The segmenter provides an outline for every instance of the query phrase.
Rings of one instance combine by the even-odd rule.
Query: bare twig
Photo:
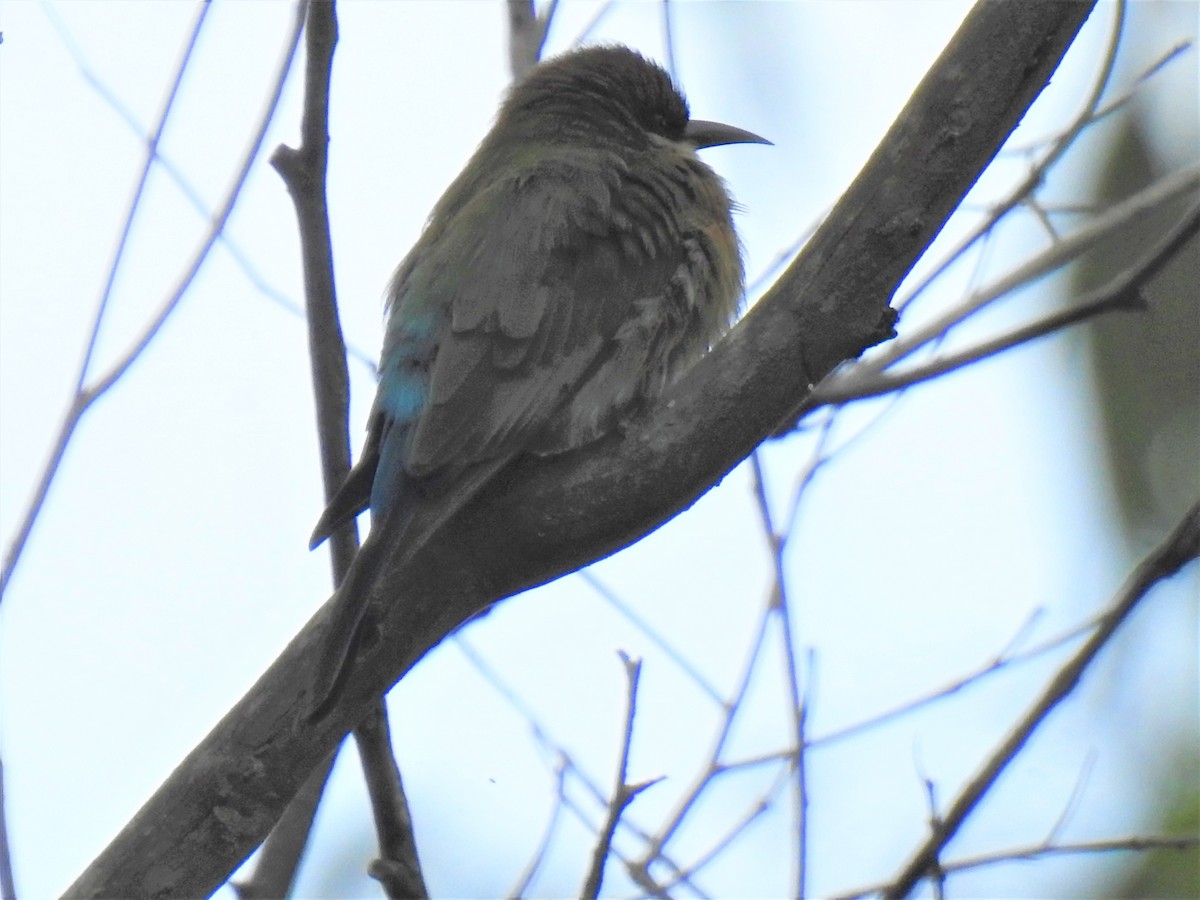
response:
[[[557,5],[558,0],[551,0],[541,15],[537,13],[533,0],[508,0],[510,68],[514,82],[520,80],[540,60]]]
[[[807,838],[807,799],[805,769],[805,735],[806,709],[801,697],[800,682],[796,660],[796,641],[792,625],[792,604],[789,597],[783,557],[785,538],[773,525],[759,449],[751,454],[751,468],[754,478],[754,491],[763,535],[770,549],[774,576],[772,607],[780,622],[780,643],[785,665],[789,710],[793,727],[793,749],[792,762],[794,793],[794,817],[797,829],[795,868],[796,880],[792,895],[798,898],[805,896],[806,867],[805,850]],[[816,463],[809,470],[816,471]],[[790,528],[788,534],[794,533]]]
[[[583,569],[577,574],[587,585],[610,606],[640,631],[689,677],[706,696],[719,706],[724,706],[724,700],[718,690],[704,675],[695,664],[691,662],[662,634],[589,569]]]
[[[1096,758],[1095,751],[1090,751],[1085,759],[1072,790],[1057,819],[1052,825],[1044,840],[1045,845],[1053,842],[1058,834],[1064,829],[1080,803],[1093,770]]]
[[[636,796],[662,779],[658,778],[631,786],[627,780],[628,761],[632,744],[633,728],[636,715],[637,693],[641,670],[641,660],[630,659],[625,653],[620,653],[628,681],[628,703],[617,775],[606,821],[593,852],[592,863],[580,895],[594,900],[599,896],[605,865],[612,848],[613,839],[618,825],[626,809]]]
[[[1200,835],[1181,836],[1141,836],[1082,842],[1044,843],[1027,847],[1014,848],[993,853],[964,858],[947,863],[943,868],[946,873],[954,873],[1010,861],[1033,860],[1050,856],[1131,851],[1137,852],[1162,849],[1187,850],[1200,846]]]
[[[1079,323],[1113,311],[1143,310],[1146,306],[1141,293],[1142,289],[1200,230],[1200,203],[1195,203],[1169,233],[1139,261],[1106,284],[1085,294],[1068,309],[1049,314],[1031,323],[959,352],[924,363],[901,372],[889,372],[860,381],[848,391],[835,385],[826,391],[826,383],[817,388],[816,395],[827,403],[842,403],[888,393],[926,381]],[[858,381],[852,369],[847,372],[849,382]]]
[[[183,297],[224,227],[259,151],[267,129],[273,119],[284,80],[290,68],[298,36],[297,30],[280,66],[273,94],[260,123],[259,130],[227,195],[223,207],[211,221],[209,232],[174,291],[166,300],[153,320],[135,343],[107,374],[90,387],[86,385],[100,329],[105,316],[114,283],[150,173],[158,157],[158,145],[165,130],[209,9],[208,3],[201,5],[153,132],[147,139],[143,168],[129,206],[93,321],[89,338],[77,375],[74,395],[59,427],[55,442],[24,516],[5,555],[0,575],[0,603],[3,598],[70,443],[84,415],[95,401],[114,385],[146,348]],[[11,879],[11,863],[6,830],[3,823],[3,807],[0,803],[0,882]]]
[[[1164,53],[1147,67],[1127,86],[1116,96],[1110,99],[1092,113],[1089,124],[1095,124],[1123,108],[1134,98],[1148,80],[1187,52],[1193,49],[1192,41],[1181,41]],[[1029,152],[1032,148],[1014,148],[1011,152]]]
[[[940,828],[942,823],[937,796],[937,783],[925,771],[918,757],[917,766],[925,792],[930,824],[933,829]],[[944,900],[945,894],[945,873],[938,860],[927,875],[933,892],[934,900]]]
[[[60,426],[56,441],[25,515],[6,553],[0,576],[0,603],[42,508],[66,450],[82,417],[93,402],[109,388],[141,353],[179,302],[221,231],[261,146],[265,131],[272,119],[283,80],[290,65],[298,34],[293,36],[293,42],[280,71],[275,93],[261,122],[259,134],[243,162],[243,166],[227,195],[222,212],[213,218],[209,233],[173,295],[168,298],[145,333],[109,374],[93,387],[86,387],[94,352],[116,278],[151,171],[158,157],[158,145],[164,133],[210,6],[206,3],[200,5],[195,22],[152,133],[146,140],[146,151],[142,169],[130,203],[92,323],[87,345],[77,375],[74,396]]]
[[[1198,501],[1171,533],[1132,573],[1100,621],[1094,633],[1049,683],[1042,695],[988,759],[979,772],[962,790],[941,821],[932,828],[929,838],[916,850],[895,880],[884,892],[884,897],[893,899],[907,896],[919,881],[937,867],[941,851],[956,833],[967,817],[1049,714],[1078,684],[1083,674],[1131,612],[1155,585],[1172,576],[1200,554],[1200,505]]]
[[[807,655],[807,668],[804,689],[796,724],[797,740],[793,764],[795,772],[797,803],[797,862],[794,896],[799,900],[807,896],[807,883],[809,836],[809,802],[807,752],[809,746],[807,728],[815,679],[815,653],[810,649]]]
[[[74,39],[66,25],[57,14],[53,4],[45,3],[40,6],[86,82],[141,142],[148,143],[151,139],[145,133],[139,121],[102,79]],[[236,240],[222,230],[217,241],[257,291],[281,309],[298,319],[304,319],[304,310],[296,300],[269,282]],[[157,170],[167,176],[197,213],[204,219],[212,219],[213,211],[189,178],[159,147],[155,159]],[[359,347],[348,344],[348,355],[374,375],[375,371],[375,358]],[[210,3],[206,0],[202,5],[207,8]]]
[[[756,296],[770,285],[774,278],[786,267],[815,232],[824,218],[828,214],[827,210],[812,222],[807,225],[792,242],[779,251],[775,255],[757,275],[747,283],[745,294],[748,299]]]
[[[1116,5],[1110,38],[1097,78],[1093,81],[1091,93],[1069,126],[1055,135],[1046,154],[1030,171],[1024,180],[974,229],[957,244],[933,270],[906,291],[905,295],[896,302],[896,309],[902,310],[918,297],[958,259],[982,238],[991,232],[998,222],[1014,209],[1025,202],[1044,181],[1047,174],[1084,129],[1093,122],[1094,114],[1114,69],[1126,11],[1126,3],[1121,0]]]
[[[923,707],[952,696],[990,675],[997,673],[1013,665],[1037,658],[1078,638],[1095,627],[1098,620],[1092,619],[1059,635],[1021,652],[1004,652],[968,674],[939,689],[867,718],[807,740],[806,745],[809,749],[824,748],[893,721]],[[732,771],[770,764],[791,758],[794,750],[788,749],[758,755],[723,764],[721,770]]]
[[[577,763],[565,747],[553,737],[541,723],[536,713],[505,680],[474,648],[461,633],[456,633],[451,639],[492,688],[498,692],[510,705],[526,719],[535,740],[556,762],[556,767],[564,765],[566,774],[574,776],[587,792],[590,799],[602,808],[607,809],[609,799],[604,792]],[[659,887],[649,874],[635,866],[631,868],[626,859],[614,849],[613,854],[626,865],[635,881],[651,895],[657,895]],[[564,793],[563,805],[577,816],[589,829],[598,830],[581,806]],[[623,818],[619,824],[645,845],[653,840],[650,834],[629,820]],[[681,867],[665,853],[659,852],[656,857],[675,873],[681,873]]]
[[[651,842],[633,871],[647,874],[655,861],[663,858],[663,849],[702,795],[715,780],[733,769],[719,759],[731,733],[734,719],[741,708],[764,647],[768,628],[773,616],[780,615],[787,602],[782,571],[782,555],[791,530],[779,533],[773,527],[757,452],[752,457],[756,466],[756,494],[765,536],[776,563],[777,577],[764,608],[738,685],[731,699],[721,703],[724,714],[707,763],[668,821]],[[796,738],[794,746],[774,757],[788,762],[787,770],[795,789],[795,814],[798,832],[795,894],[803,894],[807,831],[805,821],[807,806],[807,785],[803,754],[806,746],[807,696],[801,701],[795,669],[792,636],[786,625],[781,628],[781,640],[786,644],[785,657],[792,659],[789,679],[793,687],[793,721]],[[830,427],[826,422],[789,508],[788,523],[794,523],[801,497],[825,458],[824,451]],[[667,888],[683,881],[713,857],[711,852],[707,857],[683,870],[676,868],[674,878]],[[742,829],[768,808],[772,794],[761,800],[759,807],[743,819]],[[720,846],[729,842],[739,833],[735,829]]]
[[[271,161],[283,179],[295,206],[301,239],[312,375],[325,494],[331,498],[349,470],[348,391],[347,355],[337,311],[325,183],[327,166],[329,93],[333,57],[338,35],[335,3],[322,1],[302,4],[307,10],[307,60],[300,148],[280,146]],[[386,707],[380,698],[354,730],[372,804],[380,852],[370,871],[384,886],[390,897],[427,897],[412,831],[412,823],[400,775],[392,754]],[[356,530],[347,526],[330,538],[334,584],[342,582],[358,548]],[[281,851],[293,851],[292,869],[298,864],[312,820],[286,814],[277,826],[301,828],[301,833],[278,842]],[[279,889],[262,886],[264,893]]]
[[[1195,164],[1163,177],[1143,190],[1110,208],[1072,235],[1057,242],[987,288],[972,295],[963,302],[931,322],[892,341],[873,356],[829,377],[814,391],[812,403],[835,403],[857,396],[857,387],[873,382],[883,371],[932,341],[994,301],[1073,260],[1102,241],[1137,225],[1160,210],[1163,205],[1195,193],[1200,187],[1200,164]]]
[[[328,92],[333,50],[337,39],[336,6],[331,2],[327,5],[299,2],[296,8],[299,22],[305,26],[306,53],[304,113],[301,150],[289,152],[277,147],[271,161],[284,180],[296,205],[301,234],[310,335],[315,323],[327,320],[327,305],[335,304],[327,222],[324,226],[324,176],[326,160]],[[311,831],[313,819],[336,755],[332,752],[285,809],[267,837],[250,878],[238,886],[244,897],[283,897],[288,895]],[[330,479],[340,463],[343,472],[348,469],[349,454],[345,396],[339,405],[335,396],[317,389],[317,408],[327,493],[331,490]],[[339,534],[332,545],[336,580],[340,580],[353,557],[354,541]],[[314,352],[313,377],[320,383],[337,383],[333,356],[320,357]],[[344,436],[339,457],[336,436],[339,410]],[[343,384],[348,381],[344,348],[341,359]]]
[[[663,855],[663,850],[712,780],[723,772],[724,768],[720,763],[720,756],[731,733],[733,722],[747,692],[762,652],[771,618],[772,606],[768,603],[763,610],[737,686],[732,696],[724,705],[724,714],[705,768],[696,779],[665,824],[643,852],[638,866],[647,873],[652,863]]]
[[[664,41],[664,48],[666,60],[666,69],[670,74],[672,78],[678,80],[679,76],[676,53],[675,31],[670,0],[662,0],[660,7],[662,15],[662,30]]]
[[[523,897],[541,868],[556,833],[561,814],[566,804],[565,777],[570,764],[565,757],[560,755],[554,769],[555,783],[555,793],[550,815],[537,848],[526,867],[506,896],[512,898]]]
[[[425,898],[429,896],[419,862],[411,817],[398,766],[393,753],[386,707],[381,699],[376,710],[357,726],[354,733],[371,802],[381,856],[370,864],[369,874],[383,885],[389,898]]]
[[[1153,850],[1187,850],[1200,846],[1200,835],[1179,836],[1141,836],[1082,842],[1042,843],[1025,847],[1020,847],[954,860],[941,865],[941,872],[952,874],[1007,862],[1035,860],[1052,856],[1075,855],[1126,851],[1137,852]],[[856,900],[881,893],[890,886],[885,883],[878,883],[834,896],[831,900]]]
[[[0,900],[16,900],[17,896],[6,824],[7,818],[4,783],[4,768],[2,758],[0,758]]]
[[[768,811],[787,785],[793,780],[791,776],[791,766],[780,766],[779,772],[769,787],[756,800],[710,847],[705,853],[694,861],[689,867],[663,886],[665,890],[669,891],[678,884],[685,883],[686,879],[693,879],[703,868],[711,863],[755,821]]]
[[[823,422],[818,426],[819,432],[815,444],[807,462],[796,477],[792,493],[792,497],[783,528],[780,533],[780,538],[785,547],[797,525],[801,505],[818,473],[830,458],[828,448],[833,436],[833,431],[839,412],[838,408],[833,408]]]

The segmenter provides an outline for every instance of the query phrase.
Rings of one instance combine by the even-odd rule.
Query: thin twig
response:
[[[1093,618],[1060,634],[1024,651],[996,656],[979,668],[930,694],[916,698],[890,710],[826,733],[809,741],[810,747],[827,746],[883,725],[923,707],[956,694],[986,677],[1017,664],[1035,659],[1057,649],[1093,629],[1097,623],[1097,619]]]
[[[612,589],[589,569],[582,569],[577,574],[603,600],[640,631],[673,662],[718,706],[724,706],[724,700],[716,688],[693,663],[692,663],[657,630],[639,614]]]
[[[895,880],[884,892],[884,897],[893,900],[907,896],[926,874],[937,867],[941,851],[1047,716],[1079,683],[1083,674],[1129,615],[1156,584],[1172,576],[1200,554],[1200,505],[1194,505],[1170,534],[1133,572],[1101,619],[1095,632],[1048,684],[1042,695],[988,759],[979,772],[964,788],[925,842],[916,850]]]
[[[746,298],[756,297],[762,291],[769,288],[774,279],[793,259],[815,232],[830,210],[826,209],[823,213],[807,225],[792,242],[777,253],[758,274],[747,282],[745,293]]]
[[[724,714],[706,765],[664,826],[649,844],[640,861],[641,868],[647,872],[653,862],[663,856],[663,849],[681,825],[710,782],[724,770],[718,761],[731,732],[734,719],[747,693],[763,649],[771,617],[772,606],[768,603],[764,605],[751,646],[747,654],[739,682],[732,697],[724,705]]]
[[[637,705],[637,693],[641,670],[641,660],[631,658],[622,652],[620,656],[625,669],[628,682],[628,703],[617,775],[606,821],[593,852],[592,863],[580,895],[593,900],[599,896],[605,865],[612,848],[613,839],[618,825],[629,804],[644,790],[661,780],[661,777],[635,785],[628,784],[627,772]]]
[[[1074,325],[1114,311],[1132,311],[1147,308],[1140,291],[1200,230],[1200,203],[1196,203],[1160,241],[1136,263],[1104,285],[1085,294],[1068,309],[1058,311],[965,350],[898,372],[889,372],[859,383],[852,395],[833,388],[827,400],[823,385],[817,390],[824,402],[843,403],[888,393],[932,379]]]
[[[806,813],[807,809],[806,780],[804,776],[804,737],[806,713],[802,701],[795,650],[796,638],[793,632],[788,584],[784,569],[783,555],[785,540],[776,530],[773,524],[762,465],[760,452],[757,448],[750,456],[755,495],[762,531],[771,551],[774,582],[772,589],[774,611],[780,619],[780,644],[785,663],[789,708],[793,729],[792,767],[794,778],[794,805],[793,812],[797,829],[795,872],[796,878],[792,893],[797,898],[804,896],[805,875],[806,869],[804,855],[807,831]]]
[[[554,770],[555,780],[555,795],[549,818],[538,846],[525,869],[505,896],[512,898],[523,897],[537,875],[548,854],[550,846],[557,831],[557,826],[566,803],[565,786],[565,778],[569,765],[565,756],[560,756]]]
[[[801,505],[818,473],[832,456],[826,451],[832,439],[833,430],[839,411],[835,407],[820,425],[816,441],[808,460],[796,478],[784,526],[780,533],[781,550],[787,545],[796,529]],[[868,428],[864,428],[853,438],[857,440]]]
[[[310,346],[314,341],[311,332],[330,317],[329,307],[335,305],[327,220],[323,226],[329,82],[337,31],[336,5],[299,2],[296,7],[298,22],[304,25],[306,44],[302,145],[299,152],[276,148],[271,161],[284,180],[296,206],[301,237]],[[332,753],[291,800],[263,844],[252,874],[238,887],[244,897],[287,897],[311,832],[314,816],[337,753]],[[317,387],[318,432],[327,494],[339,465],[343,474],[348,468],[347,398],[343,395],[341,404]],[[353,540],[338,534],[332,543],[335,582],[345,575],[354,554]],[[318,385],[337,384],[336,350],[327,356],[313,352],[313,376]],[[342,380],[348,381],[344,346],[341,355]],[[339,414],[343,436],[340,446],[337,438]]]
[[[991,232],[998,222],[1023,202],[1043,183],[1047,174],[1084,129],[1092,124],[1095,111],[1114,70],[1127,4],[1121,0],[1116,5],[1110,38],[1100,69],[1089,96],[1069,126],[1055,136],[1047,153],[1031,170],[1026,177],[990,215],[966,236],[922,279],[906,291],[904,296],[895,303],[897,310],[902,310],[918,297],[956,261],[983,237]]]
[[[859,386],[873,382],[883,371],[932,341],[938,339],[948,330],[1003,296],[1051,272],[1124,229],[1135,227],[1146,218],[1158,212],[1163,205],[1195,193],[1200,187],[1200,164],[1194,164],[1168,175],[1109,209],[1072,235],[1052,245],[985,289],[973,294],[962,303],[925,325],[887,344],[875,355],[827,378],[813,393],[811,404],[839,402],[839,398],[856,396]]]
[[[636,884],[649,896],[664,900],[671,900],[665,888],[629,860],[616,846],[610,848],[610,855],[624,866]],[[574,814],[585,827],[594,833],[599,833],[599,828],[588,816],[579,804],[572,800],[568,793],[565,797],[565,807]],[[684,882],[692,893],[701,898],[708,896],[692,882],[685,879]],[[678,873],[682,871],[673,865],[673,872]]]
[[[616,0],[605,0],[596,11],[588,22],[572,42],[571,46],[577,46],[581,45],[590,38],[592,34],[599,26],[606,17],[612,12],[616,5]]]
[[[1096,109],[1091,115],[1089,124],[1095,124],[1122,109],[1134,98],[1148,80],[1156,75],[1172,62],[1194,48],[1193,42],[1184,40],[1175,45],[1146,67],[1125,89]],[[1043,140],[1029,147],[1009,149],[1009,153],[1028,153],[1040,146],[1046,145],[1047,141]]]
[[[98,74],[57,13],[53,4],[44,3],[40,5],[60,40],[80,71],[81,77],[114,112],[131,133],[143,144],[151,140],[135,116],[120,100]],[[239,243],[223,231],[218,238],[218,242],[254,288],[267,299],[292,316],[303,320],[304,310],[298,301],[268,281]],[[163,153],[159,146],[155,161],[158,171],[166,175],[192,207],[204,219],[212,219],[213,211],[200,192],[170,156]],[[375,359],[360,347],[348,344],[348,355],[374,376],[376,371]],[[206,9],[211,0],[203,0]]]
[[[6,823],[7,822],[6,799],[4,785],[4,767],[2,758],[0,758],[0,900],[16,900],[17,897]]]
[[[998,655],[974,671],[931,693],[920,696],[891,709],[807,740],[808,749],[823,748],[884,725],[923,707],[950,697],[979,681],[1008,667],[1038,658],[1094,629],[1099,618],[1092,618],[1086,622],[1024,651]],[[724,770],[734,771],[769,764],[788,759],[793,752],[788,749],[749,757],[722,765]]]
[[[815,681],[815,652],[810,649],[808,653],[804,691],[799,712],[797,727],[798,744],[795,751],[794,761],[798,809],[797,855],[798,859],[794,896],[799,900],[807,896],[808,851],[809,847],[809,828],[808,747],[807,727]]]
[[[667,892],[678,884],[684,883],[684,878],[694,878],[700,871],[711,863],[758,819],[769,810],[782,791],[791,780],[791,766],[781,766],[777,775],[771,784],[750,808],[712,844],[709,849],[675,879],[662,886]]]
[[[385,702],[381,698],[376,708],[354,731],[373,812],[381,855],[369,867],[369,874],[383,885],[389,898],[427,898],[429,894],[419,862],[412,821],[399,769],[394,756]]]
[[[301,240],[312,374],[325,496],[332,497],[349,470],[348,391],[347,356],[338,315],[332,261],[332,248],[325,187],[327,166],[330,81],[338,31],[335,3],[326,1],[307,3],[307,58],[300,148],[278,147],[271,158],[295,205]],[[375,820],[380,856],[371,866],[370,874],[382,883],[390,897],[424,897],[428,895],[418,860],[412,822],[399,771],[392,752],[386,706],[380,698],[354,731]],[[336,585],[345,578],[358,547],[355,528],[341,528],[331,539],[333,580]],[[285,846],[303,848],[306,838],[296,837]]]
[[[734,719],[742,704],[763,649],[770,620],[779,610],[779,585],[775,585],[765,606],[736,691],[730,700],[722,702],[724,715],[707,764],[668,821],[648,847],[636,867],[631,868],[631,872],[648,874],[650,866],[658,859],[663,859],[663,849],[707,787],[731,769],[719,760],[731,732]],[[800,837],[798,843],[799,852],[803,855],[807,832],[803,821],[807,805],[807,788],[803,763],[803,752],[791,749],[780,757],[786,758],[795,777],[798,825]],[[776,534],[770,525],[769,509],[762,483],[760,466],[758,486],[760,509],[764,511],[768,539],[776,559],[781,559],[787,535]],[[803,746],[805,739],[806,705],[799,700],[798,679],[793,679],[796,686],[793,705],[798,746]],[[802,480],[797,492],[802,494],[823,459],[823,449],[829,432],[827,427],[817,444],[806,478]],[[685,870],[675,869],[675,884],[699,867],[694,865]],[[797,866],[797,883],[802,886],[804,881],[803,864]],[[788,520],[794,520],[798,503],[792,502]],[[789,630],[784,627],[785,642],[792,644]]]
[[[942,864],[942,871],[951,874],[1007,862],[1035,860],[1050,856],[1073,855],[1126,851],[1139,852],[1153,850],[1187,850],[1200,846],[1200,835],[1179,836],[1139,836],[1082,842],[1044,843],[1023,847],[1019,847],[955,860]],[[878,883],[834,896],[831,900],[856,900],[883,892],[890,886],[886,883]]]
[[[1187,850],[1200,846],[1200,835],[1181,836],[1140,836],[1081,842],[1046,843],[964,858],[945,864],[944,869],[948,874],[1005,862],[1024,860],[1033,860],[1049,856],[1097,853],[1108,853],[1116,851],[1140,851],[1167,849],[1174,850]]]
[[[461,633],[456,633],[449,639],[455,643],[468,661],[488,684],[525,719],[537,744],[545,750],[549,756],[561,761],[566,760],[569,769],[575,773],[594,801],[602,807],[607,805],[608,799],[603,789],[575,764],[572,757],[563,745],[556,741],[543,726],[537,714],[491,664],[486,661]]]
[[[564,746],[556,740],[540,722],[537,714],[522,698],[519,694],[475,649],[459,631],[449,638],[458,646],[466,658],[490,686],[500,694],[526,721],[536,742],[558,765],[565,764],[568,775],[573,775],[586,790],[590,798],[600,807],[607,808],[608,798],[604,792],[578,764]],[[622,819],[620,825],[645,845],[654,841],[651,835],[631,821]],[[631,875],[649,894],[656,894],[657,885],[647,873],[639,875],[636,868],[630,868]],[[564,805],[571,811],[590,829],[596,829],[580,806],[565,795]],[[655,857],[677,874],[682,871],[678,864],[660,850]],[[614,851],[618,858],[629,867],[624,857]]]
[[[283,80],[290,66],[298,35],[293,35],[294,40],[283,64],[274,97],[260,125],[260,133],[244,163],[242,171],[227,195],[223,213],[213,219],[208,238],[202,244],[187,275],[173,297],[168,299],[146,334],[114,369],[115,375],[104,379],[93,389],[85,388],[99,334],[108,306],[115,281],[151,171],[158,157],[158,145],[164,133],[210,6],[204,2],[198,10],[196,19],[153,131],[145,140],[146,150],[142,170],[129,205],[93,320],[89,336],[76,379],[74,395],[62,422],[56,441],[25,515],[6,554],[0,577],[0,603],[42,508],[66,450],[83,415],[91,405],[141,353],[165,320],[175,308],[224,225],[259,149],[266,129],[272,119]]]
[[[942,820],[939,810],[937,796],[937,782],[927,774],[919,757],[915,759],[925,792],[930,826],[935,829],[941,826]],[[938,860],[928,874],[927,879],[931,884],[934,900],[944,900],[945,894],[945,873]]]
[[[521,80],[540,60],[557,5],[557,0],[552,0],[540,16],[537,12],[533,0],[508,0],[510,65],[513,81]]]
[[[672,11],[670,0],[661,0],[660,7],[662,14],[662,26],[666,64],[666,69],[670,74],[672,78],[678,81],[679,75],[677,63],[675,33]]]
[[[1071,792],[1058,817],[1052,825],[1043,842],[1050,845],[1056,837],[1066,826],[1080,804],[1095,764],[1096,755],[1094,750],[1088,752]]]

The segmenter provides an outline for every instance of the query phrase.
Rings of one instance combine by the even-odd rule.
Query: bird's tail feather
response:
[[[324,636],[312,685],[309,718],[314,721],[324,718],[338,698],[350,669],[350,661],[356,654],[366,613],[372,596],[371,589],[382,560],[382,546],[373,532],[360,548],[345,578],[338,587],[333,600],[335,605],[329,627]]]
[[[315,526],[310,539],[309,550],[314,549],[330,536],[342,525],[351,520],[368,507],[377,456],[366,459],[351,469],[346,478],[326,507]]]
[[[411,498],[411,502],[399,504],[380,522],[373,523],[370,534],[359,550],[346,576],[333,595],[334,609],[320,649],[309,701],[309,720],[323,719],[339,698],[357,652],[363,627],[374,598],[384,562],[391,570],[407,564],[438,530],[476,495],[510,459],[499,458],[481,462],[458,474],[448,492],[431,497]],[[389,548],[397,548],[391,555]]]

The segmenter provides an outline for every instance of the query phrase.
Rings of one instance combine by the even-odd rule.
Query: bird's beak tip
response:
[[[684,138],[697,149],[740,143],[754,143],[774,146],[772,142],[752,132],[733,126],[718,122],[695,119],[690,119],[685,129]]]

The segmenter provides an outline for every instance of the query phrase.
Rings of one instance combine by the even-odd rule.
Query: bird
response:
[[[661,66],[622,44],[584,47],[540,63],[510,89],[489,132],[431,212],[423,231],[390,280],[386,294],[384,340],[364,450],[315,526],[312,549],[369,507],[372,528],[339,588],[316,670],[311,700],[314,719],[328,712],[351,665],[385,551],[391,548],[393,565],[408,561],[483,488],[518,457],[562,455],[620,429],[728,331],[743,299],[744,279],[741,245],[732,222],[733,203],[724,182],[694,151],[718,145],[771,142],[735,126],[691,118],[686,98]]]

